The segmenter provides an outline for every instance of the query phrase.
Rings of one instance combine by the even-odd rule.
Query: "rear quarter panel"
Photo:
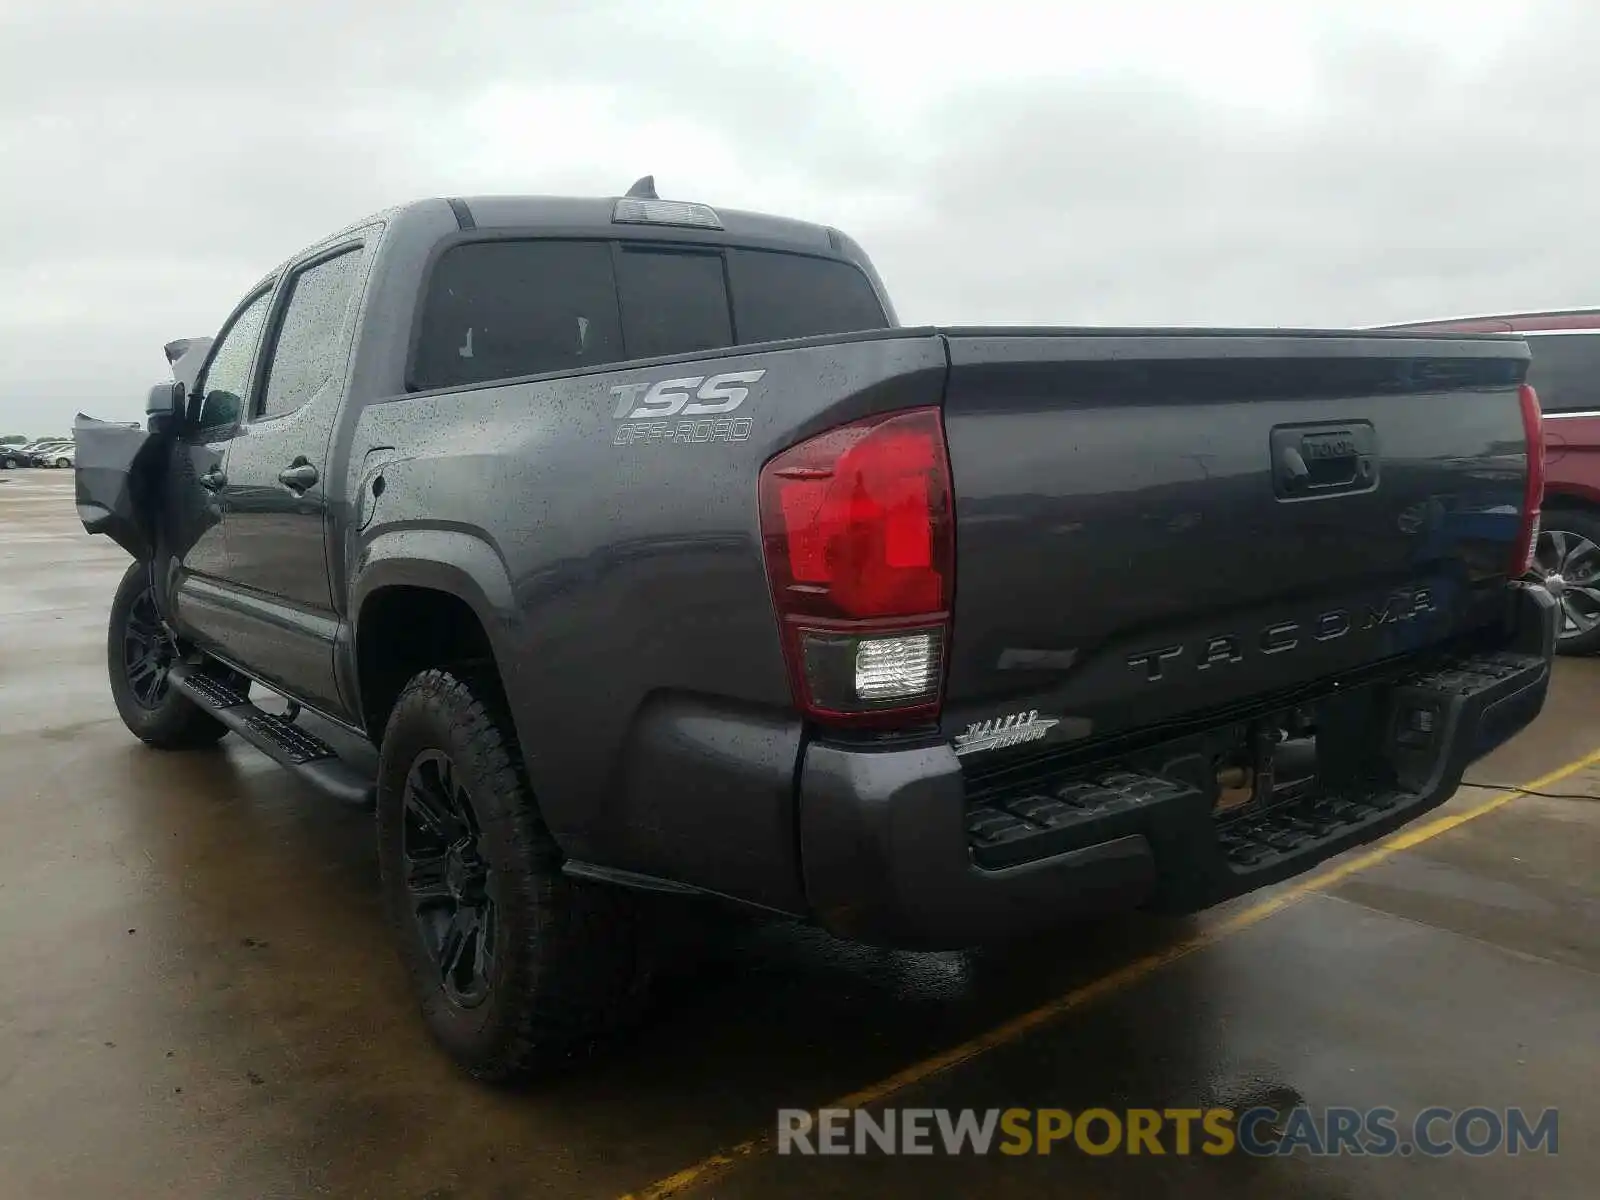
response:
[[[424,529],[474,539],[501,574],[472,597],[496,650],[533,788],[554,836],[572,858],[663,877],[789,910],[801,907],[792,805],[802,726],[794,716],[761,554],[756,489],[759,467],[770,455],[814,431],[873,412],[939,402],[945,375],[944,344],[929,332],[896,331],[691,359],[682,357],[600,372],[398,397],[364,407],[354,432],[347,483],[353,513],[343,553],[358,596],[363,575],[381,563],[388,579],[402,580],[409,556],[421,578],[430,564],[401,547]],[[738,411],[714,418],[744,421],[678,438],[678,422],[618,420],[615,388],[760,371]]]

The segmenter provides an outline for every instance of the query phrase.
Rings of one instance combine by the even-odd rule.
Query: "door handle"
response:
[[[314,485],[320,477],[317,468],[301,457],[278,475],[279,480],[284,486],[297,493],[302,493]]]
[[[213,467],[199,477],[199,481],[203,488],[213,492],[220,491],[226,486],[227,480],[225,473],[218,467]]]

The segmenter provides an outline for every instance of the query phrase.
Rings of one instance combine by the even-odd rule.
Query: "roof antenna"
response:
[[[657,194],[653,175],[647,175],[636,181],[626,193],[626,197],[655,200],[660,198]]]

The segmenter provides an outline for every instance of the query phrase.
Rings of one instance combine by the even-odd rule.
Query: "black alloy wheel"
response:
[[[125,677],[134,699],[143,709],[156,710],[167,696],[170,669],[176,658],[176,647],[157,614],[153,590],[148,587],[134,598],[124,623],[122,645]]]
[[[449,757],[440,750],[425,750],[414,759],[404,784],[401,846],[405,883],[418,933],[433,962],[443,994],[456,1006],[468,1010],[482,1004],[492,992],[498,928],[493,872],[483,851],[481,829],[471,798]]]

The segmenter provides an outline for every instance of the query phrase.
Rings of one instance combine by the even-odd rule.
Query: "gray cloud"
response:
[[[944,148],[927,181],[930,215],[914,241],[935,229],[963,229],[960,254],[922,256],[891,233],[876,245],[919,318],[959,309],[973,318],[1108,323],[1346,324],[1514,305],[1538,306],[1597,300],[1589,280],[1600,237],[1582,199],[1596,180],[1595,95],[1577,61],[1553,61],[1555,47],[1581,45],[1600,19],[1572,6],[1555,6],[1470,73],[1449,74],[1421,46],[1351,39],[1325,46],[1315,59],[1315,104],[1310,112],[1229,111],[1146,81],[1023,89],[996,88],[952,100],[943,120]]]
[[[145,386],[163,373],[162,341],[209,331],[259,274],[301,246],[365,213],[417,195],[483,191],[614,192],[651,170],[670,194],[838,222],[868,246],[909,321],[1152,324],[1346,324],[1477,309],[1583,302],[1600,238],[1587,215],[1599,97],[1585,61],[1600,15],[1579,0],[1531,9],[1503,42],[1472,62],[1440,53],[1452,33],[1444,19],[1434,40],[1331,25],[1314,38],[1300,95],[1278,99],[1246,78],[1199,95],[1171,72],[1112,65],[1089,76],[1011,82],[1003,61],[989,80],[943,79],[934,71],[864,79],[861,58],[811,52],[816,40],[851,36],[834,18],[735,21],[701,6],[478,4],[454,14],[410,0],[388,6],[164,3],[13,3],[0,18],[0,147],[11,183],[0,202],[0,427],[30,433],[63,429],[79,406],[106,416],[134,416]],[[906,21],[904,37],[940,37],[940,20]]]

